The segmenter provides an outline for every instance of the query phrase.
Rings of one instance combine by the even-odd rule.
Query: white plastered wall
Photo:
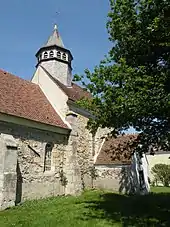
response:
[[[66,123],[65,118],[66,114],[68,111],[68,107],[67,103],[68,97],[52,80],[41,67],[38,67],[36,70],[32,79],[32,82],[39,85],[41,89],[53,107],[60,116],[65,123]]]

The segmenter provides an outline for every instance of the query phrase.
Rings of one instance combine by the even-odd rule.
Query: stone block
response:
[[[16,141],[12,135],[6,134],[1,133],[1,137],[4,141],[7,147],[16,148],[17,148],[17,144]]]
[[[16,191],[16,184],[17,180],[16,173],[4,173],[3,185],[1,189],[0,188],[1,192],[1,197],[0,195],[1,199],[0,209],[4,209],[15,205]]]
[[[64,194],[64,190],[61,185],[59,180],[57,179],[56,179],[52,181],[54,182],[39,182],[23,183],[22,186],[22,201],[33,199],[37,199],[49,197],[55,196],[62,195]]]
[[[4,172],[14,172],[16,171],[17,157],[17,150],[12,150],[14,149],[10,150],[12,149],[7,149],[5,153],[4,162]]]
[[[0,170],[0,209],[4,209],[8,207],[13,206],[15,205],[16,189],[17,176],[16,172],[17,158],[17,144],[13,136],[5,134],[1,134],[0,137],[0,143],[2,144],[0,152],[1,159]]]

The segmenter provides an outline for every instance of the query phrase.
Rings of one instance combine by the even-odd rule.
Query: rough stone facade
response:
[[[8,199],[12,202],[2,206],[3,207],[16,204],[29,199],[36,199],[45,197],[70,194],[73,195],[81,193],[85,188],[96,188],[114,190],[121,190],[121,186],[125,181],[125,171],[128,171],[129,167],[119,168],[121,167],[103,168],[95,167],[95,157],[99,154],[104,138],[107,136],[108,130],[100,128],[94,137],[86,127],[88,118],[75,112],[70,112],[66,118],[72,128],[70,135],[64,135],[57,133],[49,132],[12,124],[0,122],[0,126],[1,140],[3,140],[2,134],[11,135],[16,143],[16,157],[11,159],[14,161],[13,166],[12,175],[8,173],[8,180],[5,182],[4,173],[0,175],[0,179],[1,185],[8,184],[9,189],[8,194],[11,194],[12,199]],[[50,169],[46,170],[45,165],[45,152],[47,143],[52,143],[53,145],[52,149]],[[7,194],[1,192],[1,201],[4,197],[8,198]],[[1,144],[1,153],[6,150]],[[7,161],[5,167],[10,166],[11,162]],[[4,172],[2,167],[0,172]],[[0,192],[4,191],[1,188]]]
[[[78,194],[84,189],[93,187],[93,173],[95,149],[94,143],[95,139],[85,127],[89,119],[78,114],[75,114],[73,118],[75,118],[73,122],[71,122],[73,129],[69,136],[39,130],[18,125],[0,122],[0,126],[1,140],[2,138],[2,134],[10,135],[13,137],[17,147],[16,152],[16,158],[14,170],[16,177],[16,187],[15,196],[15,200],[12,202],[19,203],[28,199],[35,199],[44,197],[68,194]],[[51,143],[53,144],[50,170],[45,170],[45,148],[47,143]],[[69,116],[68,117],[68,122],[73,120]],[[1,151],[5,150],[1,145]]]
[[[71,82],[72,78],[71,70],[70,66],[66,63],[61,62],[54,60],[50,60],[52,61],[43,62],[40,64],[44,67],[50,72],[52,76],[62,82],[64,85],[71,86]]]
[[[83,189],[87,187],[91,187],[92,186],[88,184],[92,181],[87,179],[90,178],[90,171],[93,165],[93,139],[91,133],[86,128],[88,118],[85,117],[79,114],[74,113],[76,112],[71,112],[67,117],[67,121],[71,124],[72,128],[72,132],[71,136],[73,144],[74,144],[73,149],[75,156],[74,156],[76,160],[78,168],[79,175],[79,179],[82,190]],[[88,183],[84,182],[87,180]]]
[[[91,188],[95,188],[111,190],[115,190],[121,192],[131,193],[135,189],[134,186],[135,177],[131,165],[108,165],[101,166],[95,164],[96,157],[99,153],[102,146],[103,142],[109,131],[105,129],[99,129],[95,136],[93,136],[86,127],[88,118],[75,112],[71,112],[67,115],[66,119],[72,127],[72,131],[67,135],[39,130],[9,123],[0,122],[0,153],[1,157],[0,164],[0,208],[3,209],[26,200],[59,195],[76,195],[81,193],[83,189]],[[52,144],[51,161],[47,169],[46,166],[46,147],[48,144]],[[8,141],[13,141],[12,143]]]
[[[67,116],[66,120],[72,125],[72,131],[69,136],[56,133],[39,130],[9,123],[0,122],[0,126],[1,140],[3,134],[12,136],[16,144],[16,160],[13,159],[14,163],[13,174],[14,174],[11,193],[13,194],[13,203],[19,203],[26,200],[31,199],[68,194],[79,194],[84,189],[93,187],[95,178],[94,171],[95,173],[94,164],[94,157],[102,142],[101,138],[105,132],[99,133],[94,138],[86,127],[88,118],[78,114],[74,113]],[[51,166],[49,170],[45,170],[45,148],[48,143],[53,143],[51,158]],[[1,146],[1,152],[7,152],[3,146]],[[7,162],[5,167],[9,167],[11,163]]]
[[[82,189],[92,188],[96,188],[112,190],[120,191],[125,192],[131,191],[132,183],[128,182],[130,177],[131,165],[118,166],[114,165],[110,166],[105,166],[101,168],[99,166],[95,165],[96,159],[99,154],[102,147],[105,139],[110,131],[109,129],[103,129],[99,128],[94,137],[86,127],[88,120],[88,118],[75,112],[71,112],[71,113],[66,119],[71,125],[73,130],[72,134],[75,141],[75,145],[74,150],[76,154],[75,158],[78,163],[80,181]],[[73,110],[73,108],[70,109]]]
[[[15,193],[17,178],[16,170],[17,158],[17,145],[14,139],[11,135],[8,135],[2,134],[0,138],[0,148],[1,146],[0,155],[1,159],[0,160],[0,209],[4,209],[8,207],[16,205],[15,204],[15,197],[16,197]]]
[[[120,164],[119,166],[113,165],[109,166],[105,165],[107,166],[95,166],[96,172],[96,177],[94,183],[94,187],[100,189],[110,190],[117,191],[125,193],[127,193],[131,192],[132,186],[132,182],[130,178],[130,176],[132,169],[130,165],[121,166]]]
[[[62,135],[58,134],[40,131],[30,128],[3,123],[1,121],[0,128],[0,132],[3,133],[12,135],[17,145],[17,160],[15,168],[15,172],[17,173],[16,201],[17,203],[28,199],[32,199],[44,197],[48,196],[52,196],[65,194],[65,189],[66,185],[63,182],[63,176],[65,175],[64,170],[66,164],[65,159],[66,159],[67,145],[68,141],[67,136]],[[51,171],[44,171],[45,145],[50,142],[54,144],[52,151],[51,166]],[[3,149],[1,145],[1,152]]]
[[[109,131],[108,129],[99,129],[94,136],[90,133],[90,131],[86,128],[88,120],[88,118],[82,115],[75,112],[70,112],[72,113],[67,116],[66,120],[71,124],[72,128],[72,134],[71,134],[74,141],[74,147],[75,157],[79,171],[79,175],[80,179],[79,179],[81,186],[82,189],[85,189],[94,187],[94,183],[96,176],[96,172],[94,164],[95,162],[95,157],[99,152],[103,142],[103,140]]]

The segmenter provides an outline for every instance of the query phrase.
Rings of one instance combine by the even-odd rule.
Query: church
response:
[[[70,50],[65,47],[56,25],[55,25],[52,33],[45,44],[36,52],[37,63],[35,72],[30,82],[0,69],[0,210],[14,205],[26,200],[61,195],[77,195],[82,192],[85,188],[97,188],[118,190],[122,181],[122,177],[131,167],[131,157],[127,151],[120,155],[117,143],[113,146],[113,140],[106,139],[108,133],[108,129],[99,129],[94,136],[85,128],[91,113],[77,106],[77,101],[84,97],[91,98],[90,94],[72,81],[72,64],[73,56]],[[128,135],[128,139],[134,136]],[[113,156],[113,148],[115,152]]]

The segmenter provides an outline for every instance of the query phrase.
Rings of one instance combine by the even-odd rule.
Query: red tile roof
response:
[[[61,84],[59,85],[66,94],[67,95],[69,99],[75,102],[83,98],[89,98],[91,97],[90,93],[85,90],[81,87],[74,83],[72,83],[72,87],[66,87],[65,85]]]
[[[133,152],[134,148],[135,142],[137,139],[137,135],[135,134],[130,134],[132,135],[127,135],[119,136],[116,138],[110,137],[106,138],[106,139],[102,147],[98,156],[95,164],[105,165],[110,164],[130,164],[131,162],[131,156]]]
[[[39,86],[33,83],[20,78],[4,71],[0,69],[0,112],[3,113],[23,118],[50,125],[56,126],[64,128],[68,128],[61,119],[47,99],[41,90]]]

